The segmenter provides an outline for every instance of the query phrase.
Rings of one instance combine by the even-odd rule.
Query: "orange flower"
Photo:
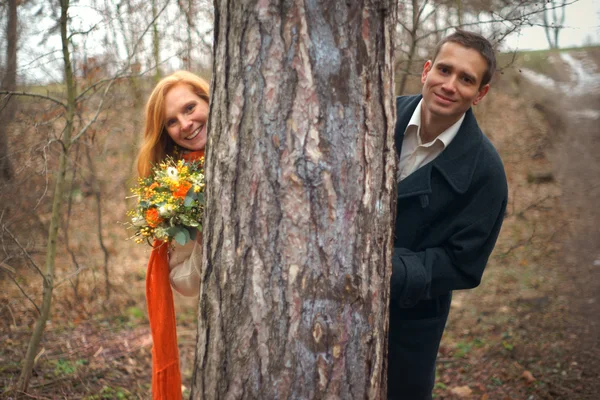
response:
[[[151,208],[146,211],[145,216],[146,221],[150,227],[154,228],[164,220],[159,216],[158,210],[155,208]]]
[[[192,185],[191,183],[187,182],[184,181],[174,187],[173,192],[173,197],[182,199],[186,197],[187,192],[188,192]]]
[[[153,182],[148,188],[146,188],[145,196],[147,199],[151,197],[155,188],[159,187],[159,185],[157,182]]]

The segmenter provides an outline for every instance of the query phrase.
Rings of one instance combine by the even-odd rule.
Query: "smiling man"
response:
[[[435,376],[435,363],[440,342],[448,316],[453,290],[468,289],[478,285],[499,233],[507,204],[507,184],[502,162],[496,150],[480,129],[471,109],[487,94],[496,63],[493,48],[487,39],[475,33],[459,30],[437,44],[433,59],[426,62],[422,74],[422,95],[397,97],[396,149],[399,157],[398,172],[398,195],[391,289],[388,363],[388,399],[431,400]]]

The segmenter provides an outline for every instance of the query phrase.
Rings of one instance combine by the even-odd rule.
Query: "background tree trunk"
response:
[[[207,208],[204,232],[203,284],[199,300],[199,327],[192,399],[238,399],[385,398],[388,301],[395,203],[394,96],[392,30],[396,13],[395,1],[338,2],[286,0],[277,3],[266,0],[238,2],[215,1],[215,49],[207,163]]]
[[[11,91],[16,91],[17,61],[17,43],[18,39],[17,22],[17,0],[8,0],[8,16],[6,36],[7,40],[7,46],[5,74],[1,82],[0,89]],[[8,142],[7,138],[8,134],[7,130],[9,123],[13,120],[15,110],[14,103],[17,99],[11,99],[10,96],[6,96],[6,101],[0,101],[0,138],[0,179],[7,181],[12,179],[13,172],[9,157]]]
[[[155,65],[154,81],[157,83],[162,79],[162,68],[160,54],[160,37],[158,23],[158,13],[157,0],[152,0],[152,19],[153,17],[152,26],[152,51],[153,61]]]
[[[69,47],[68,24],[68,12],[71,0],[60,0],[60,27],[62,51],[64,64],[65,83],[67,92],[67,102],[66,125],[63,131],[61,145],[61,150],[58,167],[56,171],[53,197],[52,210],[46,250],[45,273],[43,277],[43,294],[40,314],[34,326],[18,382],[18,386],[21,391],[26,392],[37,352],[50,314],[55,275],[55,267],[58,232],[60,225],[60,218],[63,200],[65,196],[64,189],[65,177],[67,169],[67,159],[72,142],[73,124],[75,116],[76,100],[76,91]]]

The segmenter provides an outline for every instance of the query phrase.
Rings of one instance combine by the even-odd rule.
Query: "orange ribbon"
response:
[[[163,241],[155,240],[149,261],[146,280],[146,293],[149,321],[153,341],[152,356],[153,360],[152,371],[152,392],[154,400],[178,400],[182,399],[181,386],[181,378],[177,340],[175,312],[172,289],[170,285],[168,257],[168,243]],[[204,155],[204,150],[184,154],[182,158],[188,161],[198,159]]]

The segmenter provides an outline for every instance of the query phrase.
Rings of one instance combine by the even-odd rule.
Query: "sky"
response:
[[[600,0],[579,0],[566,6],[565,25],[559,36],[559,47],[580,47],[590,43],[600,44]],[[523,29],[520,33],[507,38],[506,47],[513,50],[539,50],[549,48],[543,27],[528,27]]]
[[[559,38],[559,47],[578,47],[590,44],[600,45],[600,0],[566,0],[573,3],[566,6],[566,13],[565,26],[561,31]],[[19,62],[21,79],[31,82],[56,81],[62,80],[62,68],[60,60],[60,52],[54,53],[55,62],[44,58],[45,62],[40,64],[38,57],[52,48],[59,50],[60,46],[60,38],[55,34],[47,43],[48,48],[40,49],[39,44],[39,35],[34,35],[23,46]],[[503,50],[534,50],[549,49],[543,27],[527,27],[505,39]],[[101,18],[98,14],[85,5],[89,0],[82,0],[70,9],[70,16],[76,28],[83,29]],[[46,28],[41,20],[33,30],[42,33]],[[87,44],[88,48],[96,46],[102,46],[99,42],[93,43],[91,38]]]

